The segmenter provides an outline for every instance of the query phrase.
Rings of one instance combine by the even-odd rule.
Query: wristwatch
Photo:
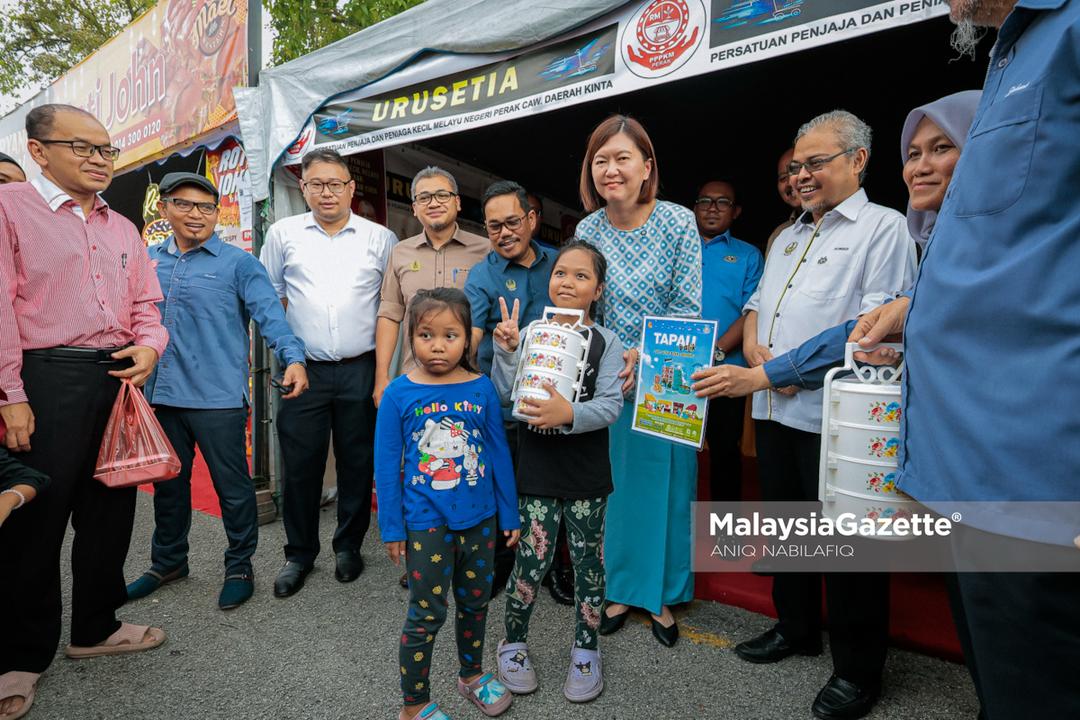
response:
[[[714,349],[714,355],[713,357],[714,363],[719,364],[725,360],[726,354],[718,345]]]

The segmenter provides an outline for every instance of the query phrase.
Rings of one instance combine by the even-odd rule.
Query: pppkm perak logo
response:
[[[649,0],[642,5],[626,23],[620,45],[623,59],[629,70],[640,77],[653,78],[669,74],[683,65],[691,56],[700,43],[704,33],[706,21],[706,10],[701,0]]]

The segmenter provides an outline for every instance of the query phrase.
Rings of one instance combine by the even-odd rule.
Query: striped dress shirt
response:
[[[163,299],[158,280],[136,227],[99,198],[87,218],[78,203],[43,176],[31,182],[0,185],[0,390],[6,397],[0,405],[27,402],[21,379],[22,351],[62,346],[111,347],[132,344],[150,346],[161,356],[169,339],[156,304]]]

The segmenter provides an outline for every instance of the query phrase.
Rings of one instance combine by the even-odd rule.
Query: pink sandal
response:
[[[486,673],[467,684],[460,676],[457,681],[459,692],[468,699],[487,716],[492,717],[500,715],[510,707],[513,698],[508,688],[499,681],[490,673]]]
[[[82,646],[68,645],[64,654],[71,659],[82,659],[131,653],[149,650],[159,646],[167,639],[164,631],[159,628],[122,623],[121,627],[104,641],[94,646]]]
[[[25,716],[30,710],[34,700],[36,687],[40,674],[21,671],[12,671],[0,675],[0,701],[16,698],[23,698],[23,703],[20,709],[10,713],[0,713],[0,720],[16,720]]]

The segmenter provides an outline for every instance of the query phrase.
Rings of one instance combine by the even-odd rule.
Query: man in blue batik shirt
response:
[[[215,232],[219,211],[217,189],[206,177],[191,173],[169,173],[161,180],[159,210],[172,227],[174,235],[149,251],[165,296],[159,306],[171,339],[144,391],[182,463],[179,477],[154,486],[155,525],[151,553],[151,568],[127,587],[129,599],[145,597],[166,583],[187,576],[188,535],[191,519],[191,472],[196,444],[206,460],[219,501],[229,546],[225,554],[225,580],[218,600],[221,610],[235,608],[251,597],[253,590],[252,560],[258,537],[256,499],[246,459],[246,426],[248,413],[249,341],[248,326],[252,319],[286,370],[282,382],[287,400],[297,397],[308,388],[303,340],[294,335],[265,269],[253,255],[222,241]]]
[[[1034,569],[1052,556],[1080,558],[1072,540],[1080,531],[1080,441],[1080,193],[1080,2],[1065,0],[950,0],[951,16],[958,25],[953,44],[973,52],[980,25],[998,29],[979,108],[928,244],[913,292],[865,315],[851,337],[868,347],[888,335],[904,330],[906,354],[899,488],[925,504],[946,514],[951,503],[980,501],[988,507],[966,506],[962,529],[952,534],[954,559],[970,572],[957,573],[952,589],[953,608],[965,654],[986,718],[1080,718],[1080,687],[1073,672],[1080,653],[1080,572],[993,572],[1005,556],[1019,557]]]
[[[722,180],[705,182],[698,192],[693,208],[702,242],[703,318],[718,321],[715,362],[745,366],[742,351],[744,317],[741,310],[753,294],[761,277],[764,263],[761,252],[753,246],[732,236],[729,228],[741,212],[733,184]],[[706,431],[708,444],[712,502],[741,500],[742,467],[740,442],[743,431],[746,401],[742,398],[717,397],[709,402]]]

